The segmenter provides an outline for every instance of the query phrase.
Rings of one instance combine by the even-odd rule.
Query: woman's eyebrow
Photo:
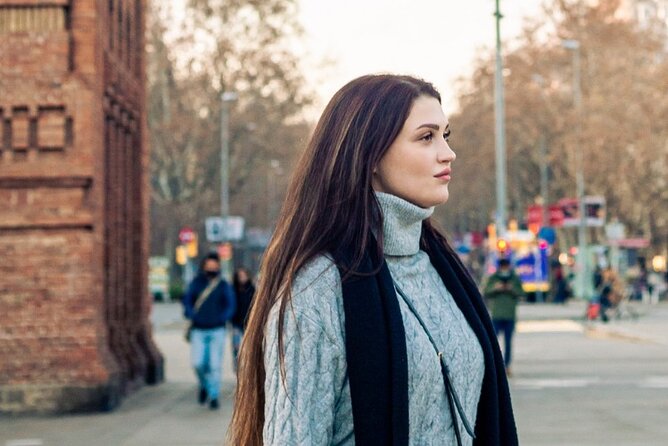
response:
[[[431,123],[424,123],[426,124],[422,124],[415,129],[418,130],[419,130],[423,128],[427,128],[432,129],[436,131],[438,131],[440,127],[439,125]]]
[[[419,130],[423,128],[428,128],[437,131],[440,129],[440,126],[436,124],[430,123],[424,123],[417,127],[416,130]],[[445,127],[445,131],[449,130],[449,122]]]

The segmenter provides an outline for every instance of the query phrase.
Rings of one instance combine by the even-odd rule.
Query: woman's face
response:
[[[247,283],[249,279],[248,275],[246,271],[239,269],[237,273],[238,281],[243,284]]]
[[[451,178],[451,165],[456,156],[448,144],[449,124],[437,99],[429,96],[421,96],[416,99],[400,133],[381,159],[374,172],[372,186],[375,191],[388,193],[397,196],[423,208],[427,208],[447,202],[449,196],[448,185]]]

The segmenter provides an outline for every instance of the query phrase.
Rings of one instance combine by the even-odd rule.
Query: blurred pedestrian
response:
[[[618,293],[621,286],[618,282],[617,275],[612,268],[606,268],[602,271],[601,280],[597,289],[597,296],[599,305],[599,316],[603,322],[609,322],[608,310],[618,304],[621,299],[621,295]]]
[[[634,280],[632,281],[633,287],[633,294],[632,298],[639,301],[648,302],[648,273],[646,265],[646,261],[644,257],[639,257],[637,261],[636,271]]]
[[[562,265],[559,265],[554,268],[553,273],[553,281],[551,289],[552,293],[552,299],[553,303],[560,304],[564,304],[567,300],[572,294],[568,281],[565,276]]]
[[[596,265],[593,274],[593,279],[594,289],[598,289],[601,285],[603,281],[603,269],[599,266],[601,265]]]
[[[234,445],[344,445],[473,444],[496,445],[514,445],[518,442],[503,363],[489,316],[476,286],[448,242],[429,220],[435,206],[447,202],[454,153],[449,146],[450,126],[443,113],[439,95],[431,84],[409,76],[371,75],[355,79],[338,91],[328,104],[297,167],[273,237],[263,259],[262,274],[240,354],[236,400],[229,438]]]
[[[512,340],[515,328],[517,313],[517,305],[520,299],[525,296],[520,278],[515,272],[511,265],[510,260],[506,258],[499,259],[497,271],[489,277],[484,288],[484,294],[488,301],[490,309],[493,325],[497,336],[503,335],[504,341],[504,358],[506,373],[511,377],[512,347]]]
[[[237,370],[238,364],[238,354],[246,324],[248,314],[255,291],[255,287],[246,268],[238,268],[235,272],[233,278],[233,285],[236,297],[236,310],[232,318],[233,332],[232,342],[233,346],[233,356],[235,371]]]
[[[191,363],[195,371],[199,384],[197,399],[200,404],[205,404],[208,400],[210,409],[219,409],[219,395],[222,372],[222,361],[225,336],[225,325],[235,312],[235,298],[233,289],[220,275],[220,260],[218,254],[210,253],[202,260],[199,273],[189,286],[183,298],[184,316],[191,321],[188,338],[191,344]]]

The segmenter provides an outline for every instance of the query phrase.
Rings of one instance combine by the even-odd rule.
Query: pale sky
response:
[[[322,70],[306,70],[307,78],[324,103],[347,81],[364,74],[382,72],[390,72],[416,75],[434,83],[442,94],[446,113],[454,106],[452,83],[457,77],[468,73],[477,48],[486,47],[492,48],[495,44],[494,0],[300,0],[301,21],[306,30],[305,48],[310,55],[311,62],[327,59],[334,61],[335,66]],[[501,11],[504,16],[501,26],[502,39],[506,40],[518,34],[524,17],[538,15],[542,0],[501,0]]]
[[[302,61],[306,79],[321,101],[310,112],[318,115],[331,96],[348,81],[363,74],[386,72],[417,75],[433,83],[441,93],[446,114],[453,110],[455,104],[452,84],[457,77],[469,74],[477,48],[493,48],[495,44],[495,0],[298,0],[300,21],[307,32],[295,50],[304,56]],[[543,0],[500,0],[503,17],[501,28],[502,40],[509,41],[520,32],[524,17],[538,15]],[[176,17],[183,18],[185,0],[169,0]],[[324,68],[323,61],[329,62]]]

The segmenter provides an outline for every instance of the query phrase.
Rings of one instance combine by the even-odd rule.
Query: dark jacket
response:
[[[501,276],[498,271],[490,276],[484,288],[484,296],[488,299],[488,303],[492,318],[496,320],[516,320],[516,309],[519,299],[524,296],[521,280],[515,272],[511,270],[509,275],[505,277]],[[503,289],[496,289],[497,284],[501,284],[505,285]]]
[[[600,304],[606,306],[611,306],[612,302],[610,298],[613,290],[612,283],[607,281],[600,283],[598,291]]]
[[[191,283],[183,298],[184,316],[193,321],[193,327],[205,329],[223,327],[227,321],[231,318],[234,313],[236,305],[236,300],[234,292],[231,286],[226,281],[221,280],[217,287],[214,289],[196,314],[194,314],[194,307],[197,297],[205,290],[209,283],[209,280],[205,274],[200,273]]]
[[[232,319],[232,323],[236,328],[245,329],[249,311],[255,291],[255,287],[249,282],[248,285],[243,289],[237,289],[236,292],[237,303],[236,310]]]

